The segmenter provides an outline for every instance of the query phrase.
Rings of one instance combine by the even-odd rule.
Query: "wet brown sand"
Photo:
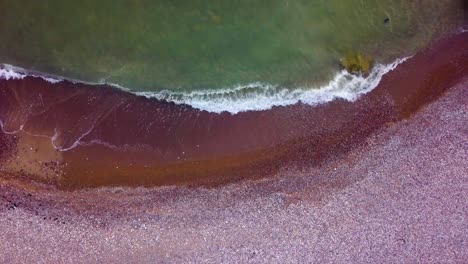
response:
[[[3,130],[13,134],[1,136],[0,162],[5,175],[12,175],[54,184],[59,187],[77,189],[86,187],[109,186],[148,186],[181,184],[213,186],[242,179],[262,178],[276,174],[281,168],[288,167],[302,168],[319,165],[329,158],[341,155],[360,144],[376,130],[408,117],[426,103],[431,102],[468,73],[468,33],[463,33],[439,41],[426,50],[419,53],[386,75],[375,90],[353,103],[339,100],[320,106],[297,105],[286,107],[279,107],[266,111],[241,113],[236,115],[207,113],[188,107],[135,96],[106,86],[95,87],[67,82],[52,84],[39,78],[29,77],[22,80],[0,80],[0,118],[3,122]]]

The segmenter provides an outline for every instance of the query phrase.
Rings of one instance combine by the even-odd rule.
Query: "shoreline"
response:
[[[0,258],[0,263],[466,263],[468,258],[468,1],[454,0],[392,2],[358,1],[345,3],[339,0],[313,4],[305,1],[287,1],[231,3],[220,1],[185,2],[91,2],[6,3],[0,34],[6,41],[0,44],[2,57],[16,64],[84,79],[135,85],[133,92],[115,84],[83,82],[0,64]],[[230,97],[245,101],[226,101],[222,90],[205,97],[198,94],[149,94],[135,91],[151,82],[170,87],[209,87],[238,80],[286,80],[287,86],[318,79],[341,53],[333,47],[358,47],[349,60],[361,64],[369,53],[387,63],[390,58],[413,55],[374,70],[372,79],[340,72],[321,90],[289,91],[263,83],[234,88]]]
[[[372,263],[384,261],[399,262],[461,262],[467,258],[466,245],[467,238],[465,217],[468,210],[466,202],[468,198],[466,152],[467,80],[466,76],[440,97],[423,107],[405,120],[379,129],[362,144],[356,146],[344,156],[332,158],[318,167],[310,166],[301,170],[285,167],[276,177],[227,185],[217,188],[190,188],[179,186],[152,188],[105,187],[72,191],[59,190],[49,185],[36,185],[21,181],[7,181],[0,177],[0,226],[3,231],[0,235],[0,261],[34,262],[38,260],[52,262],[74,261],[83,262],[153,262],[157,261],[178,262],[227,262],[231,263],[265,261],[283,263],[291,260],[346,263],[350,261]]]
[[[468,41],[468,33],[461,33],[438,41],[384,76],[378,87],[355,102],[336,100],[323,105],[311,106],[300,104],[263,111],[240,113],[236,115],[207,113],[185,106],[140,97],[105,86],[99,87],[63,82],[53,84],[34,77],[26,77],[21,80],[0,80],[0,91],[1,95],[0,115],[5,131],[24,130],[14,135],[3,135],[3,139],[13,150],[0,151],[0,158],[13,174],[24,174],[35,180],[52,183],[66,189],[75,189],[103,186],[127,186],[194,185],[213,186],[241,180],[269,177],[284,167],[301,167],[320,164],[331,157],[343,155],[355,146],[360,144],[375,131],[382,127],[405,119],[424,105],[434,100],[452,85],[467,75],[467,54],[463,47]],[[76,144],[75,148],[65,151],[57,151],[51,143],[47,150],[46,143],[51,137],[55,146],[66,149]],[[95,144],[104,141],[108,146]]]
[[[338,70],[330,80],[322,82],[313,87],[304,87],[286,88],[281,85],[261,82],[256,82],[245,84],[239,84],[226,88],[210,90],[180,91],[176,90],[146,91],[136,91],[118,84],[110,83],[97,83],[84,81],[53,75],[6,64],[0,64],[0,76],[6,80],[21,80],[28,77],[39,78],[52,84],[64,82],[71,83],[75,85],[112,88],[138,96],[150,99],[155,99],[159,102],[165,102],[192,108],[196,110],[220,114],[224,113],[235,114],[252,111],[268,111],[275,107],[286,107],[297,104],[303,104],[313,106],[324,104],[337,99],[343,99],[351,102],[374,89],[378,84],[383,76],[411,57],[411,56],[396,59],[392,62],[387,64],[375,64],[371,71],[365,76],[349,73],[344,69]]]

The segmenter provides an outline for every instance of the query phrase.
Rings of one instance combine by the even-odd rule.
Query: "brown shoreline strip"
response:
[[[232,115],[227,113],[215,114],[197,110],[190,107],[139,97],[105,86],[98,87],[66,82],[51,84],[39,78],[29,77],[22,80],[0,80],[0,117],[6,131],[24,131],[11,135],[1,135],[0,140],[0,166],[2,170],[57,184],[64,188],[77,188],[118,185],[137,186],[152,186],[173,184],[206,185],[215,185],[242,179],[264,177],[274,175],[278,169],[286,165],[298,167],[318,164],[331,156],[341,155],[360,142],[364,141],[372,132],[386,124],[406,118],[425,104],[435,99],[452,85],[468,74],[468,33],[462,33],[439,41],[387,74],[376,89],[353,103],[340,100],[316,107],[301,104],[285,107],[276,107],[268,111],[248,112]],[[50,138],[57,147],[70,150],[60,152],[53,148]],[[95,144],[104,141],[107,145]]]

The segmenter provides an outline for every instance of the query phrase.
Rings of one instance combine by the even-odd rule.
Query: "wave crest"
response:
[[[245,85],[239,85],[225,89],[207,90],[202,90],[186,92],[172,91],[168,90],[153,92],[135,92],[127,88],[117,84],[105,83],[92,83],[43,74],[25,70],[21,68],[6,64],[3,64],[0,68],[0,78],[8,80],[13,79],[22,79],[28,76],[41,78],[51,83],[56,83],[66,80],[76,83],[79,82],[92,85],[99,85],[106,84],[111,85],[119,89],[149,98],[153,98],[179,104],[185,104],[200,110],[217,113],[228,112],[232,114],[236,114],[240,112],[268,110],[275,106],[285,106],[295,104],[301,102],[305,104],[314,105],[325,103],[337,99],[344,99],[350,101],[354,101],[360,96],[373,90],[379,83],[382,77],[410,57],[405,57],[386,65],[380,64],[376,65],[367,77],[351,74],[344,70],[338,72],[332,80],[325,85],[320,87],[301,87],[293,89],[266,83],[256,82]]]
[[[360,96],[374,89],[379,83],[383,75],[393,70],[400,64],[410,57],[405,58],[398,59],[388,65],[377,64],[367,77],[351,74],[344,70],[336,74],[334,78],[324,86],[318,87],[304,87],[292,89],[266,83],[257,82],[244,85],[239,85],[228,89],[212,90],[206,90],[186,92],[169,91],[169,90],[154,92],[134,92],[138,95],[176,103],[189,105],[197,109],[216,113],[229,112],[233,114],[246,111],[257,111],[270,109],[275,106],[283,106],[295,104],[300,102],[311,105],[315,105],[328,102],[339,98],[351,101],[355,101]]]

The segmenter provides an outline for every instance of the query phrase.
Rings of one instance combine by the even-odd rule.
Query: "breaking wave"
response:
[[[238,85],[230,88],[211,90],[200,90],[187,92],[173,91],[168,90],[153,92],[135,92],[117,84],[105,83],[90,83],[93,84],[108,84],[120,89],[133,93],[137,95],[180,104],[185,104],[200,110],[217,113],[228,112],[234,114],[246,111],[253,111],[268,110],[275,106],[283,106],[295,104],[299,102],[310,105],[316,105],[329,102],[336,99],[343,99],[349,101],[354,101],[362,95],[371,91],[377,86],[384,75],[393,70],[400,64],[410,57],[398,59],[389,64],[376,64],[368,76],[364,76],[351,74],[344,70],[337,73],[333,79],[323,86],[313,87],[301,87],[292,89],[277,85],[259,82],[252,83],[245,85]],[[52,83],[56,83],[65,80],[76,82],[80,81],[28,71],[18,67],[5,64],[0,68],[0,77],[7,80],[12,79],[22,79],[28,76],[38,77]],[[90,84],[89,82],[81,82],[83,83]]]

